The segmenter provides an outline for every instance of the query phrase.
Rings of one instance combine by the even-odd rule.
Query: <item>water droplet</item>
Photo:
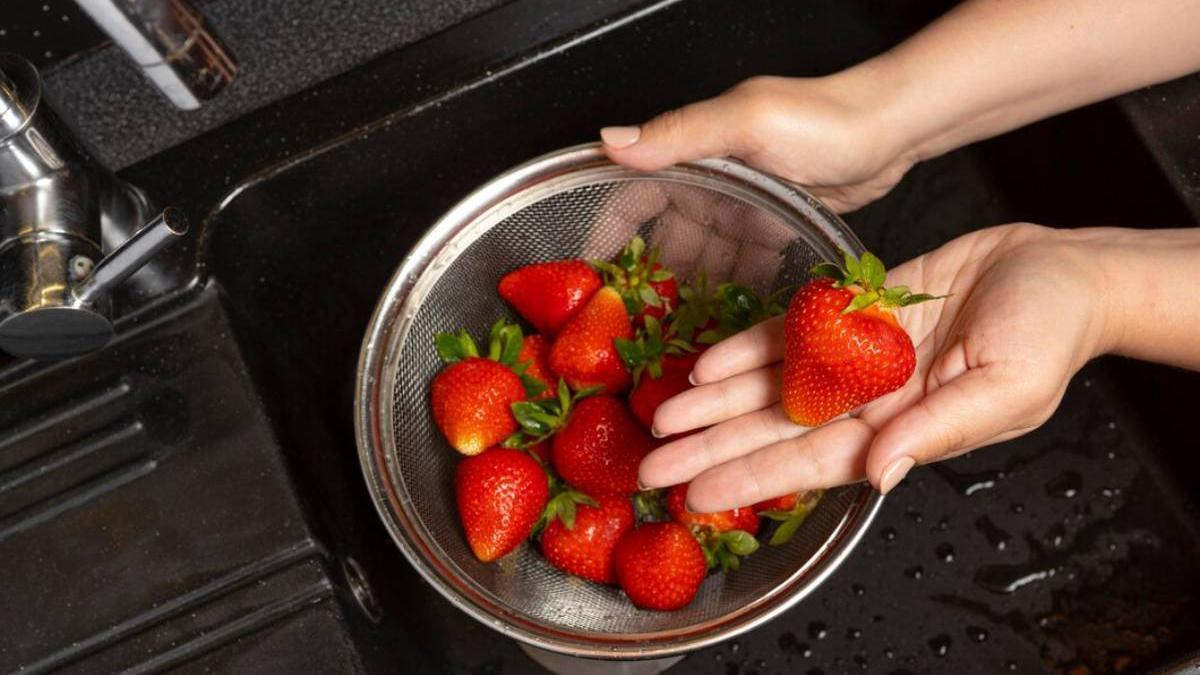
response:
[[[719,652],[714,652],[712,656],[713,656],[714,661],[718,662],[722,661],[724,657],[722,653],[718,651]]]
[[[756,668],[765,669],[768,665],[766,660],[759,658],[755,663]]]
[[[808,626],[808,633],[809,637],[816,640],[820,640],[826,638],[828,626],[820,621],[813,621]]]
[[[919,524],[923,522],[923,515],[919,512],[908,510],[905,514],[916,523]]]
[[[975,522],[976,529],[983,534],[990,544],[999,551],[1004,551],[1007,547],[1008,543],[1012,536],[994,524],[988,516],[985,515],[978,518]]]
[[[891,527],[887,527],[881,530],[881,535],[884,540],[888,542],[895,541],[897,534],[895,529]]]
[[[851,627],[847,631],[846,638],[850,640],[857,640],[861,638],[863,634],[861,629]]]
[[[1025,509],[1024,505],[1020,503],[1013,503],[1010,508],[1014,514],[1020,514],[1024,513]]]
[[[987,640],[989,634],[986,629],[976,626],[967,626],[965,630],[969,639],[977,643],[981,643]]]
[[[1014,661],[1007,661],[1005,665],[1006,669],[1010,671],[1016,671],[1018,668],[1018,664]]]
[[[950,636],[944,634],[932,638],[928,643],[935,656],[942,658],[948,655],[952,642]]]
[[[895,653],[893,649],[889,647],[883,649],[883,655],[888,659],[894,659]]]
[[[860,670],[868,670],[868,663],[864,655],[860,654],[855,654],[853,658],[854,663],[858,666]]]
[[[734,640],[729,646],[731,653],[736,654],[740,651],[741,647],[740,642]]]
[[[948,518],[944,517],[939,520],[936,526],[936,531],[944,532],[948,530],[949,523]]]
[[[1066,471],[1046,484],[1046,492],[1051,496],[1070,499],[1075,497],[1078,493],[1082,484],[1082,477],[1080,473],[1075,471]]]
[[[859,584],[853,584],[851,587],[853,594],[858,597],[862,597],[865,593],[865,587]]]
[[[918,565],[907,569],[904,571],[904,575],[910,578],[918,580],[923,577],[923,567]]]
[[[935,553],[940,560],[945,563],[949,563],[953,562],[955,556],[955,552],[952,546],[948,543],[943,542],[937,545],[935,549]]]

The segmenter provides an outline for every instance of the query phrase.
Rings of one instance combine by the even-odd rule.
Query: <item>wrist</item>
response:
[[[875,161],[878,169],[898,161],[911,165],[924,158],[918,156],[922,127],[919,120],[904,104],[909,81],[900,64],[887,52],[844,70],[824,78],[832,88],[854,105],[859,111],[854,120],[856,136],[866,142],[876,155]]]

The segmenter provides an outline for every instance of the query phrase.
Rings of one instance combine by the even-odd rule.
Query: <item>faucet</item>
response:
[[[73,356],[102,348],[113,336],[111,291],[187,231],[187,219],[176,209],[168,208],[152,219],[149,202],[138,189],[122,181],[92,159],[43,100],[39,75],[32,63],[12,54],[0,54],[0,349],[15,356],[43,359]],[[136,229],[135,233],[103,258],[103,236]]]
[[[81,9],[131,57],[147,77],[177,108],[192,111],[225,88],[237,76],[238,64],[223,42],[217,38],[202,14],[185,0],[75,0]]]

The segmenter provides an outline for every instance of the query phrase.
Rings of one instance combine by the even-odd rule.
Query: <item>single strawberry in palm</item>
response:
[[[623,301],[614,289],[606,287],[596,292],[588,304],[571,319],[562,330],[552,346],[549,359],[550,368],[565,380],[571,388],[578,390],[599,386],[606,393],[617,393],[626,389],[632,380],[615,347],[615,340],[630,340],[633,336],[633,330]]]
[[[520,328],[500,320],[492,328],[488,355],[481,356],[474,341],[464,329],[457,334],[443,333],[437,335],[435,341],[439,356],[449,365],[436,375],[431,384],[431,404],[434,421],[453,447],[464,455],[475,455],[504,440],[517,429],[518,424],[511,411],[511,406],[540,388],[540,384],[520,374],[524,367],[517,366],[517,359],[522,347],[523,339]]]
[[[605,283],[619,293],[636,325],[640,326],[648,316],[660,320],[679,305],[679,288],[673,274],[658,262],[659,251],[656,247],[647,251],[645,241],[636,235],[618,256],[615,262],[593,261],[594,265],[603,273]]]
[[[936,298],[926,294],[913,294],[904,286],[885,288],[886,273],[882,261],[866,252],[860,260],[847,253],[844,267],[822,262],[811,271],[820,277],[803,286],[791,299],[785,319],[785,346],[782,403],[785,411],[794,422],[806,426],[816,426],[899,388],[907,381],[915,369],[916,359],[912,341],[896,319],[893,309]]]
[[[498,290],[501,297],[515,308],[517,312],[540,332],[549,335],[556,335],[572,316],[584,306],[602,285],[600,277],[590,264],[582,260],[563,260],[524,266],[505,275],[499,282]]]
[[[686,504],[687,484],[678,484],[669,489],[666,498],[666,509],[674,521],[688,528],[701,545],[709,567],[719,566],[725,571],[736,571],[740,566],[740,558],[754,553],[758,548],[758,542],[755,538],[760,526],[760,520],[753,509],[744,507],[713,513],[699,513],[688,510]]]
[[[699,544],[687,528],[673,522],[645,524],[628,532],[619,540],[614,553],[614,566],[618,583],[635,605],[643,609],[670,611],[684,607],[692,601],[707,573],[708,565]]]
[[[545,470],[528,453],[518,450],[498,447],[462,460],[457,469],[455,485],[458,510],[469,546],[480,561],[491,562],[509,553],[529,537],[542,515],[549,498],[549,486]]]
[[[634,526],[635,519],[632,504],[626,495],[596,495],[593,504],[577,504],[568,517],[556,518],[547,525],[541,536],[541,549],[548,562],[566,573],[603,584],[615,583],[613,556],[617,541]]]
[[[564,480],[587,494],[630,494],[637,491],[638,467],[641,461],[655,446],[654,440],[636,421],[620,399],[609,396],[592,396],[576,403],[565,424],[553,438],[553,464]]]

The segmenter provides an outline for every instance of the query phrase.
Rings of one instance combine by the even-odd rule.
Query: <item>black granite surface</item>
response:
[[[211,24],[239,61],[241,70],[236,80],[216,98],[195,111],[179,111],[157,92],[125,54],[109,43],[44,72],[47,92],[64,118],[85,138],[99,159],[114,169],[122,168],[385,53],[428,36],[502,3],[506,0],[404,0],[393,2],[374,0],[211,0],[201,5]],[[52,51],[58,47],[38,43],[27,56],[40,57],[43,49]],[[78,15],[72,21],[91,21]],[[37,5],[41,0],[19,0]]]

